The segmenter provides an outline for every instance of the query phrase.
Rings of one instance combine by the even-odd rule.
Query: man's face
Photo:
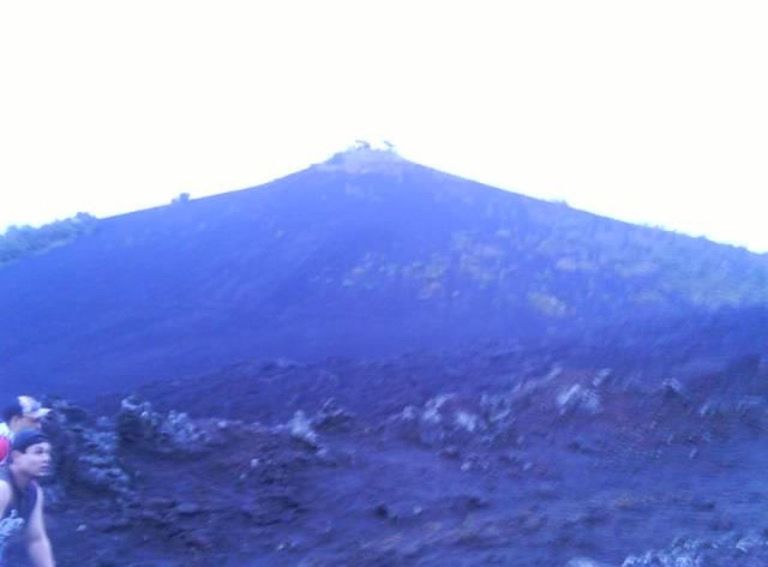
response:
[[[51,447],[50,443],[44,441],[30,446],[23,452],[17,451],[13,451],[13,458],[12,462],[14,467],[34,478],[45,476],[50,473],[51,459]]]
[[[9,425],[12,432],[17,432],[23,429],[40,429],[42,426],[42,419],[33,417],[26,415],[13,416]]]

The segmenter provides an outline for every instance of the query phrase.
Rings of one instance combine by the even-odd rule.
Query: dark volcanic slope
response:
[[[306,359],[330,355],[382,356],[419,348],[449,347],[475,340],[587,329],[596,326],[691,309],[764,303],[768,292],[767,258],[702,240],[625,224],[474,183],[407,162],[390,153],[362,148],[264,186],[102,220],[90,234],[40,255],[30,256],[0,268],[0,381],[10,389],[43,390],[75,397],[97,390],[117,389],[145,380],[200,373],[244,359],[283,356]]]

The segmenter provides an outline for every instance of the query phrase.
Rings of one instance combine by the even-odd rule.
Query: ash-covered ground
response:
[[[106,398],[82,408],[60,399],[50,428],[58,454],[57,476],[48,483],[48,527],[60,565],[86,566],[415,565],[691,566],[768,564],[768,492],[766,443],[768,371],[764,354],[754,353],[652,365],[645,371],[621,357],[516,346],[445,356],[404,356],[384,362],[337,360],[306,364],[284,360],[244,364],[202,377],[153,384],[126,398]]]

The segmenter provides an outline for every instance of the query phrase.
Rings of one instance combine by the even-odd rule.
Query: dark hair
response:
[[[44,433],[36,429],[22,429],[14,435],[12,442],[12,451],[18,451],[23,453],[31,446],[45,442],[50,442],[48,436]]]
[[[2,416],[3,420],[7,423],[11,421],[13,417],[19,416],[23,415],[23,409],[17,397],[3,407]]]

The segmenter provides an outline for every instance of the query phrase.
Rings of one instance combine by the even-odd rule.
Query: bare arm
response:
[[[35,567],[55,567],[55,563],[50,542],[46,533],[43,516],[43,491],[38,487],[38,495],[35,507],[30,517],[27,529],[27,545],[30,558]]]
[[[2,551],[5,545],[6,540],[13,531],[14,527],[13,525],[14,520],[10,518],[3,518],[11,501],[12,495],[12,491],[10,485],[6,482],[0,480],[0,556],[2,556]],[[2,561],[2,557],[0,557],[0,562]]]
[[[0,480],[0,518],[2,518],[10,502],[12,493],[11,488],[6,482]]]

